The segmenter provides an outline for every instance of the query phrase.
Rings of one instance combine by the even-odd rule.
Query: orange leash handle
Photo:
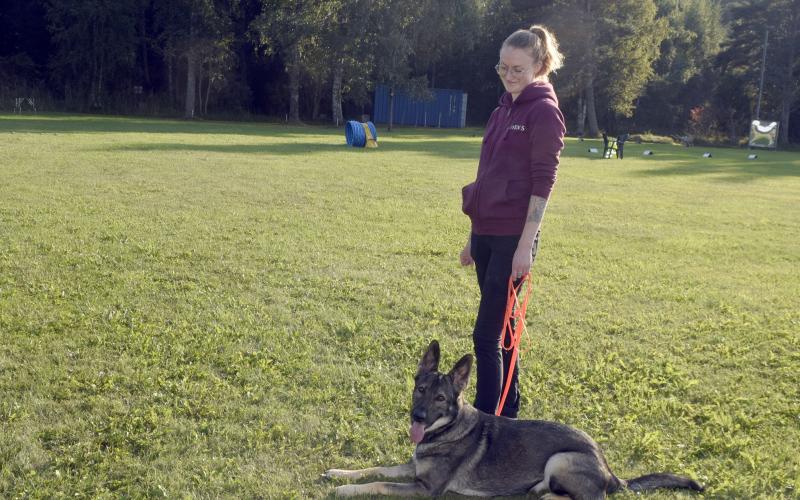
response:
[[[519,347],[523,332],[526,332],[525,318],[527,307],[532,291],[532,285],[530,281],[530,274],[526,274],[521,279],[518,286],[514,286],[513,278],[509,277],[507,301],[503,329],[501,337],[501,346],[504,350],[512,352],[509,368],[501,398],[496,410],[496,415],[500,416],[506,400],[519,353]],[[528,286],[521,304],[518,295],[526,281]]]

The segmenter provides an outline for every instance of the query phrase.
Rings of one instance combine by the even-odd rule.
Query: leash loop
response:
[[[509,367],[502,395],[496,410],[496,415],[500,415],[504,406],[510,386],[519,352],[519,348],[523,332],[527,333],[525,319],[527,307],[532,291],[531,275],[527,273],[520,280],[515,288],[513,278],[509,277],[507,301],[502,333],[500,342],[502,349],[512,352]],[[527,287],[522,301],[519,300],[519,293],[527,282]]]

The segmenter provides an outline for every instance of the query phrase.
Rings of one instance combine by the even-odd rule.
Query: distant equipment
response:
[[[24,108],[26,107],[36,113],[36,108],[35,99],[32,97],[18,97],[14,99],[15,106],[14,109],[14,113],[22,113]]]
[[[374,148],[378,147],[377,140],[377,131],[374,124],[371,122],[361,123],[353,120],[346,122],[345,131],[345,137],[348,146],[364,148],[362,147]]]
[[[702,155],[705,158],[711,158],[712,156],[713,155],[709,152],[707,152]]]
[[[758,158],[759,157],[755,154],[751,154],[746,158],[749,160],[754,160]]]
[[[642,154],[645,156],[653,155],[653,151],[651,150],[645,150]]]
[[[748,142],[749,147],[756,147],[773,149],[777,147],[778,131],[778,122],[770,122],[757,120],[753,120],[751,124],[749,143]]]
[[[605,133],[602,134],[604,146],[603,158],[608,159],[615,157],[621,160],[624,156],[624,145],[630,135],[626,133],[620,135],[616,138],[610,137]]]
[[[596,148],[592,148],[594,147],[588,149],[589,154],[590,153],[599,153],[599,150]]]

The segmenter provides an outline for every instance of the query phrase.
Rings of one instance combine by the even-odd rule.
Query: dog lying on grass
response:
[[[337,486],[336,494],[340,496],[370,495],[437,496],[446,492],[477,496],[523,495],[532,493],[548,499],[603,499],[608,494],[624,488],[637,491],[659,488],[678,488],[703,491],[703,487],[692,479],[667,473],[650,474],[631,480],[618,479],[610,469],[598,445],[585,432],[554,422],[535,420],[517,420],[486,414],[465,403],[462,394],[468,382],[472,364],[472,355],[464,355],[447,375],[437,372],[441,352],[437,341],[433,341],[422,358],[416,376],[412,403],[410,437],[417,447],[410,462],[402,465],[354,470],[330,469],[323,475],[328,478],[344,478],[354,480],[373,476],[414,479],[409,483],[378,482]]]

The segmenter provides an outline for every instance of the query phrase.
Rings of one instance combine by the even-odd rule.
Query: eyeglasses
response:
[[[506,75],[510,72],[511,75],[515,77],[520,77],[527,73],[532,68],[522,68],[518,66],[509,67],[499,62],[494,68],[498,75],[502,76]]]

